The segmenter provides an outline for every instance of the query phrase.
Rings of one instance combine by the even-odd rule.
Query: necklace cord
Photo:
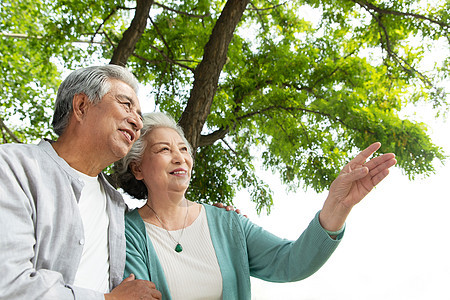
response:
[[[145,205],[149,207],[155,215],[158,221],[161,225],[166,231],[167,232],[170,239],[174,241],[176,245],[175,250],[176,252],[180,252],[182,251],[182,247],[180,243],[182,236],[183,236],[186,225],[188,215],[188,211],[189,207],[187,199],[185,197],[186,201],[186,213],[184,222],[181,234],[178,241],[175,240],[158,215],[154,209],[147,203],[150,201],[147,201]]]

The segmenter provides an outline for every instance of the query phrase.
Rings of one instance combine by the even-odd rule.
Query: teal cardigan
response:
[[[296,241],[282,239],[266,231],[241,215],[208,205],[204,205],[211,237],[219,265],[223,281],[223,299],[251,299],[250,275],[271,282],[288,282],[301,280],[313,274],[327,261],[338,245],[342,235],[336,240],[331,239],[321,226],[318,219],[318,212],[308,227]],[[163,270],[151,241],[146,232],[145,225],[137,210],[126,214],[125,220],[126,250],[126,263],[124,276],[128,277],[131,272],[138,278],[152,281],[163,295],[163,299],[171,299],[170,293]]]

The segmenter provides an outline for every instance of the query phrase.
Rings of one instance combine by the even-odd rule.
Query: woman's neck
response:
[[[187,201],[183,194],[185,193],[175,192],[153,193],[148,190],[148,197],[147,204],[148,202],[160,217],[166,216],[169,217],[170,215],[177,214],[181,212],[185,212],[186,204]]]
[[[139,209],[139,213],[143,219],[145,221],[154,225],[170,230],[178,230],[188,226],[198,217],[200,205],[187,200],[184,196],[176,197],[160,196],[159,198],[149,194],[148,200],[144,206]]]

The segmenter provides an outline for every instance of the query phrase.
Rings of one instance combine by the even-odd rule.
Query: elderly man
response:
[[[119,66],[108,65],[77,70],[70,74],[58,90],[52,126],[59,137],[55,142],[44,140],[37,145],[26,145],[8,144],[0,146],[0,271],[0,299],[160,299],[161,295],[150,281],[136,280],[131,276],[122,282],[125,259],[124,218],[125,205],[121,196],[105,179],[101,171],[110,164],[123,157],[139,137],[142,124],[139,102],[136,95],[137,81],[129,71]]]

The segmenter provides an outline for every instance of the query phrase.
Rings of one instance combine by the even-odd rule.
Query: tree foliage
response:
[[[7,0],[0,4],[0,43],[1,87],[0,134],[4,142],[30,142],[42,137],[52,137],[49,124],[55,91],[61,78],[59,71],[100,62],[127,65],[143,84],[149,86],[157,109],[171,114],[179,120],[196,152],[195,169],[189,197],[210,203],[216,201],[231,202],[237,189],[247,188],[259,211],[272,205],[271,191],[254,162],[259,160],[265,168],[279,173],[281,180],[290,189],[312,187],[316,192],[326,189],[342,167],[356,151],[375,141],[383,142],[382,151],[396,153],[399,167],[411,178],[419,174],[427,175],[434,171],[433,160],[443,161],[445,157],[442,149],[433,143],[427,133],[427,125],[400,117],[406,106],[428,102],[439,112],[448,110],[448,92],[444,87],[449,69],[449,56],[439,57],[433,70],[425,69],[421,64],[429,48],[438,41],[449,47],[449,1],[387,0],[342,0],[264,1],[233,0],[223,1],[201,0],[156,2],[149,0],[126,1],[96,0],[17,1]]]

